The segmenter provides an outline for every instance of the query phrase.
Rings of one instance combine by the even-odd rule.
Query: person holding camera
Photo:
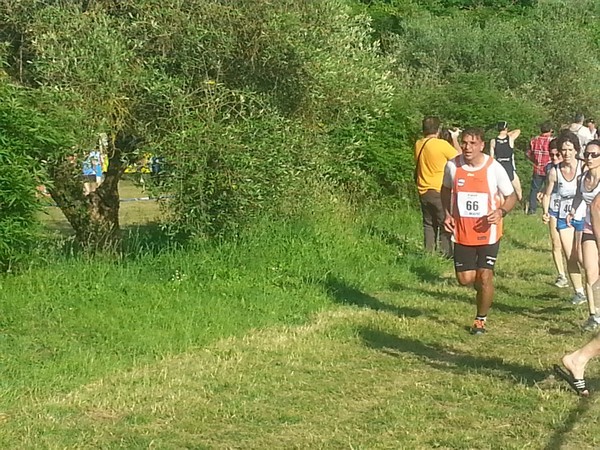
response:
[[[415,180],[419,195],[423,220],[424,246],[427,251],[433,252],[437,249],[446,257],[451,258],[453,253],[451,235],[443,229],[444,211],[442,206],[440,194],[444,170],[446,163],[462,151],[458,141],[459,129],[450,130],[452,145],[445,140],[440,138],[441,124],[439,118],[430,116],[424,118],[422,125],[423,137],[415,143]]]

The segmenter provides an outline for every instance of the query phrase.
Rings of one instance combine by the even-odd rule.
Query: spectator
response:
[[[583,114],[578,114],[574,117],[573,121],[569,127],[569,131],[577,135],[580,143],[580,152],[577,156],[577,159],[582,160],[584,159],[582,154],[583,150],[589,141],[593,140],[593,136],[588,127],[584,126],[584,119],[585,119]]]
[[[84,191],[84,195],[88,195],[96,190],[97,186],[97,167],[99,163],[94,151],[90,151],[88,155],[83,162],[82,167],[82,171]]]
[[[598,139],[598,134],[594,119],[590,119],[592,118],[586,120],[586,126],[590,132],[592,139]]]
[[[530,141],[529,148],[527,152],[527,158],[533,162],[533,172],[531,184],[531,188],[529,198],[529,202],[526,208],[528,214],[532,215],[536,214],[537,206],[537,197],[545,183],[546,179],[546,167],[550,161],[549,148],[550,142],[553,138],[553,130],[550,122],[544,122],[540,128],[541,134],[537,136]]]
[[[497,123],[498,136],[490,141],[490,148],[489,152],[490,156],[498,161],[506,171],[513,186],[519,203],[522,198],[522,190],[520,180],[516,170],[516,166],[514,158],[514,150],[515,140],[520,136],[521,130],[517,129],[509,131],[507,121],[501,121]]]
[[[462,151],[458,142],[458,130],[450,131],[454,147],[444,140],[439,138],[441,127],[441,121],[436,117],[425,117],[422,124],[423,138],[417,141],[415,145],[415,158],[416,164],[415,177],[420,199],[423,220],[424,244],[426,250],[432,252],[436,250],[439,241],[439,249],[445,257],[452,257],[452,252],[451,234],[444,229],[444,223],[445,214],[442,206],[440,194],[445,165],[451,159]]]

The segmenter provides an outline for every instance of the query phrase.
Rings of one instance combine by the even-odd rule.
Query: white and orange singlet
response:
[[[497,163],[493,158],[487,157],[484,163],[479,167],[473,168],[464,164],[462,157],[458,156],[453,161],[456,168],[452,189],[453,193],[452,212],[455,220],[454,241],[460,244],[468,246],[494,245],[502,235],[502,221],[497,224],[490,224],[487,219],[487,215],[501,206],[502,198],[498,189],[498,167],[494,167]]]

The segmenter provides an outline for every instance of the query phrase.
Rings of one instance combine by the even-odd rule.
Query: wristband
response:
[[[503,218],[507,216],[506,215],[508,214],[508,211],[503,208],[499,208],[501,212]]]

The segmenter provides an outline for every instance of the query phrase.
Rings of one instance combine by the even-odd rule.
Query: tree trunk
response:
[[[73,158],[59,162],[51,168],[50,175],[53,180],[53,185],[48,191],[75,231],[76,240],[84,249],[93,251],[102,250],[115,250],[119,248],[121,236],[119,222],[119,213],[120,201],[118,189],[119,182],[125,169],[122,159],[122,149],[119,145],[135,144],[131,137],[125,140],[118,137],[114,143],[109,142],[109,160],[108,171],[104,180],[96,190],[88,195],[84,194],[80,160]]]

